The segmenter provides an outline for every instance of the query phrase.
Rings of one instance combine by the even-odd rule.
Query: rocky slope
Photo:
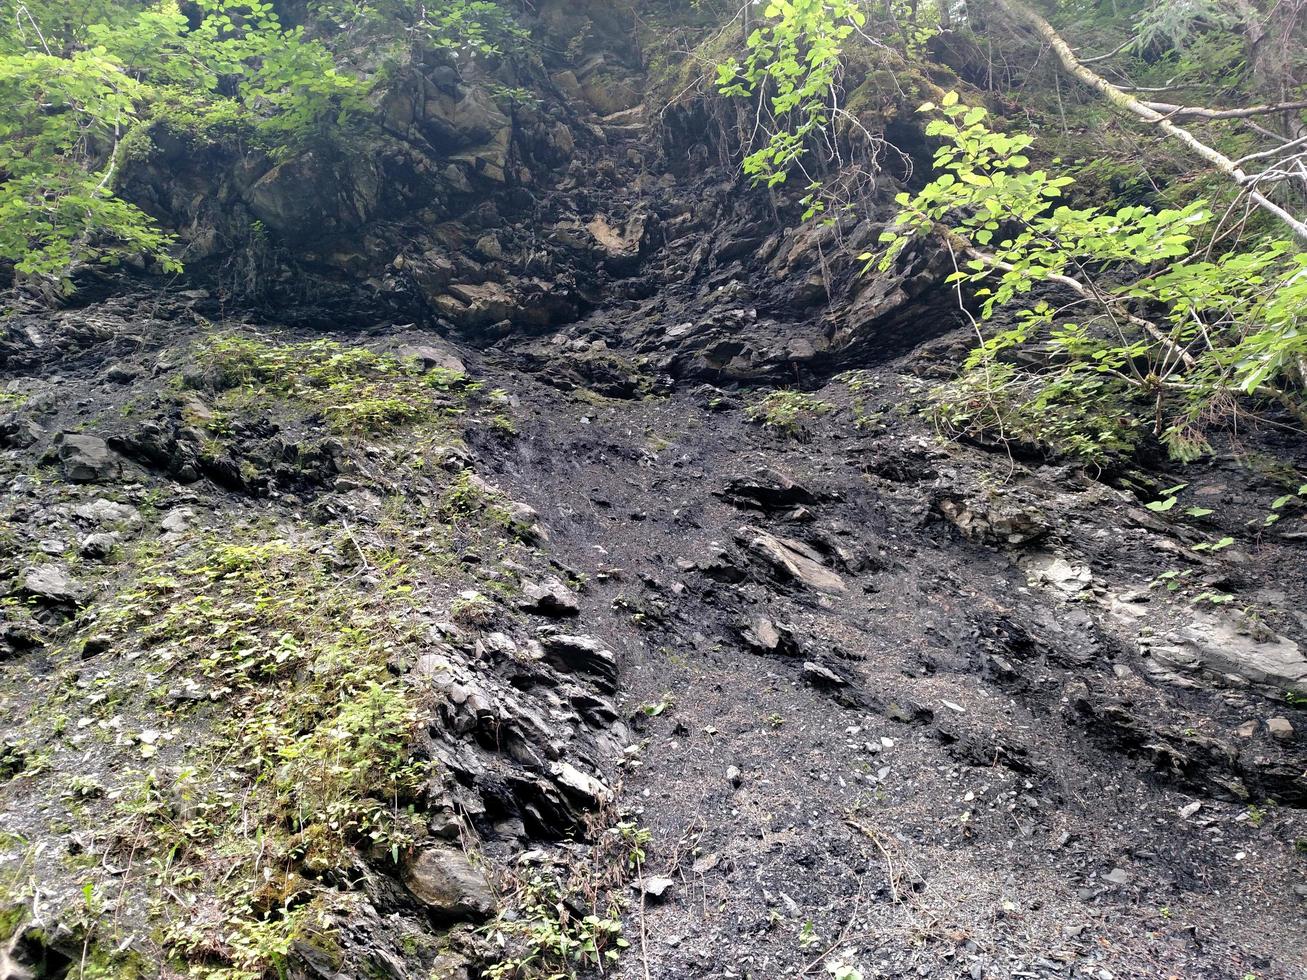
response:
[[[385,135],[370,152],[233,164],[166,141],[129,179],[187,235],[194,259],[187,283],[85,276],[72,307],[57,311],[17,293],[0,334],[2,724],[0,854],[8,976],[518,977],[573,971],[635,978],[831,976],[845,963],[869,977],[1301,977],[1307,786],[1307,578],[1300,516],[1262,525],[1268,503],[1307,462],[1302,443],[1264,432],[1179,476],[1162,468],[1100,475],[939,440],[919,412],[926,388],[966,347],[939,283],[942,256],[925,251],[886,278],[859,277],[849,256],[873,240],[896,182],[890,167],[851,218],[818,226],[739,183],[712,100],[664,102],[631,22],[606,5],[540,4],[536,32],[557,40],[529,80],[432,63],[399,80],[381,107]],[[503,108],[489,92],[507,81],[535,86],[535,106]],[[1177,483],[1198,517],[1143,506]],[[882,117],[915,100],[898,89],[874,103]],[[1236,596],[1229,605],[1194,600],[1212,589]]]

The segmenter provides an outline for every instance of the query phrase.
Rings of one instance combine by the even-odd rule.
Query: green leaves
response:
[[[773,187],[785,181],[792,166],[807,152],[807,139],[830,124],[838,105],[833,100],[841,65],[842,43],[867,20],[856,0],[772,0],[762,11],[768,23],[754,30],[747,39],[748,54],[742,63],[730,56],[717,66],[716,85],[722,95],[751,98],[761,90],[766,93],[772,128],[765,144],[749,153],[743,161],[743,172],[755,182]]]
[[[363,107],[364,84],[337,71],[332,55],[321,42],[307,38],[301,28],[283,30],[271,5],[260,0],[203,0],[195,5],[202,15],[196,24],[171,0],[152,5],[89,2],[76,19],[67,17],[55,0],[45,0],[25,7],[41,34],[0,33],[0,102],[9,107],[0,117],[0,257],[12,261],[20,274],[63,278],[78,263],[94,260],[116,262],[133,255],[149,255],[166,271],[180,268],[168,252],[174,242],[144,212],[114,195],[123,157],[148,147],[148,126],[160,121],[199,131],[210,125],[241,124],[247,135],[278,148],[291,147]]]
[[[1030,168],[1031,135],[998,133],[987,128],[984,107],[970,107],[951,92],[920,109],[933,115],[926,133],[943,141],[935,155],[935,178],[915,194],[899,196],[900,212],[882,237],[883,249],[866,265],[888,271],[914,239],[946,233],[958,267],[946,281],[978,299],[982,323],[1010,308],[1024,324],[983,339],[963,378],[947,395],[968,402],[968,389],[988,399],[991,411],[955,413],[970,427],[981,423],[995,432],[1032,431],[1037,441],[1097,461],[1109,444],[1128,443],[1145,416],[1174,457],[1188,461],[1206,450],[1205,428],[1238,408],[1237,395],[1286,397],[1270,390],[1283,377],[1296,378],[1307,357],[1307,258],[1289,242],[1273,239],[1234,242],[1221,251],[1198,247],[1215,215],[1203,198],[1175,207],[1074,207],[1059,202],[1074,177]],[[994,392],[997,360],[1025,343],[1037,347],[1028,373],[1003,368],[1003,397]],[[1034,410],[1052,398],[1098,399],[1076,412],[1067,407],[1040,432]],[[1048,311],[1031,310],[1028,298],[1037,291],[1075,309],[1073,330]],[[1000,406],[1029,420],[1029,425],[991,410]],[[1167,498],[1148,505],[1166,512],[1175,502]],[[1113,383],[1089,384],[1090,372]],[[1067,428],[1077,416],[1084,429]]]

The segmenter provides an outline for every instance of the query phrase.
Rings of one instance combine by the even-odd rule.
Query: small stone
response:
[[[1286,719],[1282,717],[1275,717],[1267,720],[1266,724],[1268,733],[1274,738],[1283,741],[1289,741],[1293,739],[1294,735],[1294,729],[1291,723]]]
[[[742,784],[742,776],[741,771],[737,766],[731,765],[726,769],[726,778],[732,787],[737,788]]]
[[[646,898],[656,901],[661,901],[668,897],[670,891],[676,883],[673,879],[659,876],[642,879],[637,887]]]
[[[710,853],[700,857],[693,863],[692,868],[693,873],[702,875],[714,869],[718,866],[720,859],[716,853]]]
[[[187,530],[195,517],[195,511],[188,507],[179,507],[170,510],[161,522],[161,529],[166,532],[178,534]]]
[[[530,543],[543,543],[549,540],[548,532],[539,521],[539,513],[531,506],[523,502],[511,501],[506,507],[511,528],[524,540]]]
[[[848,681],[833,671],[813,661],[806,661],[803,665],[803,678],[814,686],[823,687],[842,687],[847,685]]]
[[[1241,724],[1236,730],[1237,737],[1246,738],[1252,738],[1256,733],[1259,724],[1254,720],[1250,720]]]
[[[61,555],[65,549],[65,543],[57,539],[47,539],[39,542],[38,547],[42,552],[48,555],[55,556]]]
[[[110,556],[119,542],[119,535],[115,533],[101,533],[90,534],[80,541],[78,551],[82,557],[95,560],[101,560]]]
[[[1198,812],[1202,806],[1201,801],[1194,801],[1182,807],[1179,811],[1179,815],[1181,819],[1188,819]]]
[[[399,348],[398,355],[402,360],[416,361],[425,372],[437,369],[460,375],[466,375],[465,363],[451,351],[437,346],[428,345],[407,345]]]
[[[1118,868],[1114,868],[1113,870],[1102,876],[1102,880],[1109,884],[1122,887],[1128,885],[1132,879],[1130,873],[1124,869]]]

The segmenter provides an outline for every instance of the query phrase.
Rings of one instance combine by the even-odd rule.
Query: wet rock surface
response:
[[[495,479],[541,511],[559,555],[581,572],[620,566],[622,578],[594,580],[579,613],[622,651],[619,695],[629,703],[674,705],[641,722],[648,744],[624,783],[666,853],[678,854],[664,899],[643,904],[652,974],[673,977],[725,975],[727,969],[788,976],[812,962],[796,941],[805,920],[822,936],[857,935],[858,961],[879,976],[1148,976],[1162,947],[1169,972],[1185,976],[1294,975],[1299,954],[1276,950],[1266,930],[1288,937],[1302,920],[1296,894],[1304,761],[1286,728],[1284,678],[1230,666],[1292,662],[1293,639],[1229,626],[1219,645],[1225,659],[1168,666],[1175,680],[1157,675],[1155,649],[1210,617],[1149,584],[1175,560],[1166,542],[1183,527],[1149,526],[1138,498],[1076,475],[1017,468],[1004,485],[986,483],[994,459],[970,449],[933,445],[928,467],[902,472],[893,461],[920,451],[918,421],[893,421],[878,435],[856,436],[846,422],[811,420],[811,442],[792,443],[688,393],[640,402],[559,402],[544,385],[517,389],[532,415],[512,453],[497,458]],[[927,918],[965,939],[903,940]],[[969,503],[962,509],[927,505],[921,480]],[[847,407],[855,396],[836,380],[815,394]],[[1292,636],[1304,625],[1283,607],[1266,613]],[[655,433],[656,451],[633,453],[630,432]],[[1258,816],[1267,797],[1279,800],[1276,830]],[[667,615],[652,622],[645,611],[667,598]],[[1272,561],[1303,561],[1291,544]],[[877,384],[895,391],[892,369]]]
[[[109,613],[66,642],[91,604],[128,585],[135,548],[155,564],[252,522],[274,540],[331,532],[312,554],[327,577],[383,598],[392,509],[417,508],[405,542],[456,542],[420,555],[393,590],[420,598],[401,632],[422,640],[386,670],[420,695],[416,742],[435,773],[414,801],[423,829],[394,854],[360,840],[351,870],[315,885],[358,898],[329,949],[298,939],[290,960],[304,976],[477,976],[496,953],[464,924],[494,917],[538,867],[583,868],[619,819],[650,830],[642,874],[619,885],[632,950],[605,974],[619,978],[780,977],[821,973],[823,950],[851,949],[865,977],[1301,977],[1302,969],[1307,559],[1299,516],[1256,538],[1245,534],[1274,485],[1223,454],[1185,475],[1221,511],[1205,524],[1162,518],[1142,506],[1173,474],[1097,475],[940,441],[919,414],[922,377],[943,376],[958,345],[942,253],[923,247],[890,275],[859,278],[851,257],[873,240],[891,196],[818,228],[741,186],[698,107],[639,105],[640,65],[613,5],[540,3],[541,28],[584,47],[580,64],[553,64],[541,104],[504,112],[475,68],[441,64],[396,77],[384,147],[366,160],[258,160],[214,213],[194,213],[195,183],[213,162],[171,145],[125,178],[139,196],[195,233],[194,289],[111,295],[55,312],[19,298],[0,327],[0,381],[22,398],[0,416],[0,644],[6,718],[55,693],[79,705],[43,748],[6,721],[0,755],[4,827],[41,846],[47,914],[82,895],[70,867],[93,856],[117,876],[130,852],[63,828],[84,801],[122,798],[114,776],[158,771],[156,798],[168,826],[196,816],[161,761],[179,771],[186,728],[169,741],[164,720],[195,709],[197,732],[222,708],[221,680],[145,662],[139,636],[109,636]],[[196,362],[206,317],[222,316],[224,256],[204,246],[256,219],[296,246],[239,329],[394,353],[431,386],[465,374],[483,383],[488,410],[438,441],[416,445],[404,433],[333,433],[326,407],[284,418],[254,403],[227,418],[217,407],[212,365]],[[826,409],[802,419],[802,440],[759,425],[748,413],[775,384],[800,382]],[[1221,608],[1165,586],[1180,571],[1239,600]],[[290,877],[260,899],[268,910],[297,908],[303,885]],[[1201,556],[1191,546],[1219,532],[1240,535],[1239,548]],[[463,535],[477,513],[493,516],[494,545]],[[100,692],[126,680],[158,700],[146,703]],[[452,513],[421,511],[456,480]],[[66,937],[46,950],[74,962],[81,948]],[[1302,469],[1301,446],[1267,445]],[[143,901],[121,913],[149,932]]]

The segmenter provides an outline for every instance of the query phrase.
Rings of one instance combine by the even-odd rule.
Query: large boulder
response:
[[[489,917],[496,909],[496,896],[483,870],[473,863],[461,849],[451,845],[438,844],[422,849],[406,864],[402,879],[409,892],[436,917],[443,920],[480,920]]]
[[[122,476],[121,460],[108,446],[104,440],[87,434],[64,432],[56,439],[56,450],[65,478],[73,482],[106,482],[118,479]]]

